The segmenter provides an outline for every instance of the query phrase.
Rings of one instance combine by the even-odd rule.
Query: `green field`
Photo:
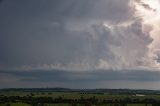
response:
[[[98,93],[92,93],[74,92],[32,92],[14,91],[1,91],[0,94],[0,106],[160,106],[160,105],[156,105],[154,103],[156,100],[157,104],[159,104],[160,102],[160,95],[150,95],[138,96],[130,94],[120,94]]]

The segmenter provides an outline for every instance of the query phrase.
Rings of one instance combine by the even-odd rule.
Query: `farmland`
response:
[[[130,90],[118,89],[120,90],[112,89],[105,89],[85,90],[79,90],[65,89],[59,88],[53,89],[46,88],[42,89],[4,89],[0,90],[0,106],[160,106],[160,98],[159,91],[143,90]]]

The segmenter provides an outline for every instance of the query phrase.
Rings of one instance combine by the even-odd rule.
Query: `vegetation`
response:
[[[148,91],[148,92],[145,90],[118,90],[120,91],[114,90],[73,90],[67,89],[69,90],[63,89],[58,90],[52,89],[54,90],[48,89],[2,89],[4,90],[0,90],[0,106],[160,106],[160,98],[159,91]]]

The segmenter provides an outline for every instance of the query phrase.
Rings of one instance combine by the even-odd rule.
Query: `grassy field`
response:
[[[88,105],[77,103],[73,105],[74,104],[68,103],[45,103],[37,106],[154,106],[150,103],[126,103],[125,105],[121,105],[121,104],[115,102],[113,103],[100,103],[104,100],[108,100],[119,101],[124,99],[129,98],[133,101],[134,100],[142,101],[146,99],[153,99],[159,101],[160,101],[160,95],[152,95],[138,96],[127,94],[118,94],[96,93],[89,93],[71,92],[27,92],[9,91],[2,91],[4,92],[0,92],[0,97],[13,97],[11,96],[27,97],[38,98],[42,97],[47,98],[49,97],[53,99],[53,100],[60,97],[63,99],[76,100],[80,100],[82,97],[87,100],[87,99],[92,98],[98,99],[98,101],[99,105],[93,104]],[[14,102],[0,103],[0,106],[32,106],[34,105],[30,105],[24,102],[18,101],[20,102]]]
[[[61,96],[62,97],[68,99],[78,99],[82,97],[86,98],[95,97],[101,100],[110,98],[111,99],[120,99],[129,98],[127,97],[134,99],[139,99],[152,98],[158,100],[160,100],[160,95],[149,95],[141,96],[127,95],[111,94],[98,94],[94,93],[96,94],[85,93],[71,92],[72,93],[68,92],[31,92],[33,93],[29,92],[22,92],[11,91],[7,92],[0,92],[0,95],[9,96],[19,96],[24,97],[22,96],[27,96],[31,95],[35,97],[52,97],[53,99]]]

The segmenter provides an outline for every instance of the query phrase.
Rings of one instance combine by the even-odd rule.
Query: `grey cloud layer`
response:
[[[61,70],[44,71],[40,70],[36,70],[36,71],[27,72],[23,72],[3,71],[0,72],[1,79],[0,84],[1,82],[1,87],[11,87],[9,86],[16,87],[48,87],[62,87],[83,88],[127,88],[154,89],[159,89],[160,87],[160,86],[156,85],[159,84],[160,78],[159,79],[160,72],[140,70],[139,71],[135,70],[125,71],[101,70],[86,72],[68,72]],[[9,78],[7,79],[3,77],[4,75]]]
[[[118,44],[119,46],[116,48],[124,49],[126,46],[126,49],[134,49],[132,43],[129,48],[127,46],[130,41],[134,42],[131,37],[138,36],[137,33],[139,34],[143,33],[137,30],[140,30],[135,28],[136,26],[128,26],[132,28],[120,28],[114,30],[116,34],[111,33],[111,29],[106,29],[102,22],[112,23],[113,24],[122,23],[133,19],[133,9],[129,7],[129,1],[123,0],[120,1],[116,0],[83,0],[79,1],[71,0],[66,1],[64,0],[37,0],[31,1],[17,0],[13,1],[9,0],[7,1],[3,1],[1,7],[0,11],[1,19],[0,17],[1,26],[0,26],[2,30],[0,31],[1,43],[0,64],[5,67],[16,67],[24,65],[32,65],[34,66],[44,64],[61,64],[70,67],[67,63],[74,64],[72,63],[80,64],[76,66],[82,66],[81,64],[88,64],[88,67],[93,67],[97,65],[102,58],[104,61],[109,62],[110,66],[115,65],[115,56],[110,49],[112,49],[112,45]],[[120,57],[127,54],[120,53],[119,57]],[[121,44],[125,40],[126,44]],[[133,36],[128,34],[133,33]],[[145,47],[146,43],[143,44]],[[126,57],[127,59],[131,56]],[[134,30],[135,32],[131,31]]]
[[[153,71],[146,71],[142,69],[152,70],[150,68],[151,63],[148,59],[148,46],[152,41],[147,32],[143,32],[142,27],[142,20],[134,16],[134,7],[130,6],[129,0],[2,0],[0,3],[0,75],[1,80],[0,83],[3,87],[39,87],[55,85],[56,86],[75,87],[73,86],[82,87],[92,87],[96,88],[96,86],[103,87],[113,87],[118,88],[122,83],[122,87],[132,87],[138,84],[137,88],[143,88],[148,87],[149,82],[156,82],[160,80],[159,77],[160,73]]]

